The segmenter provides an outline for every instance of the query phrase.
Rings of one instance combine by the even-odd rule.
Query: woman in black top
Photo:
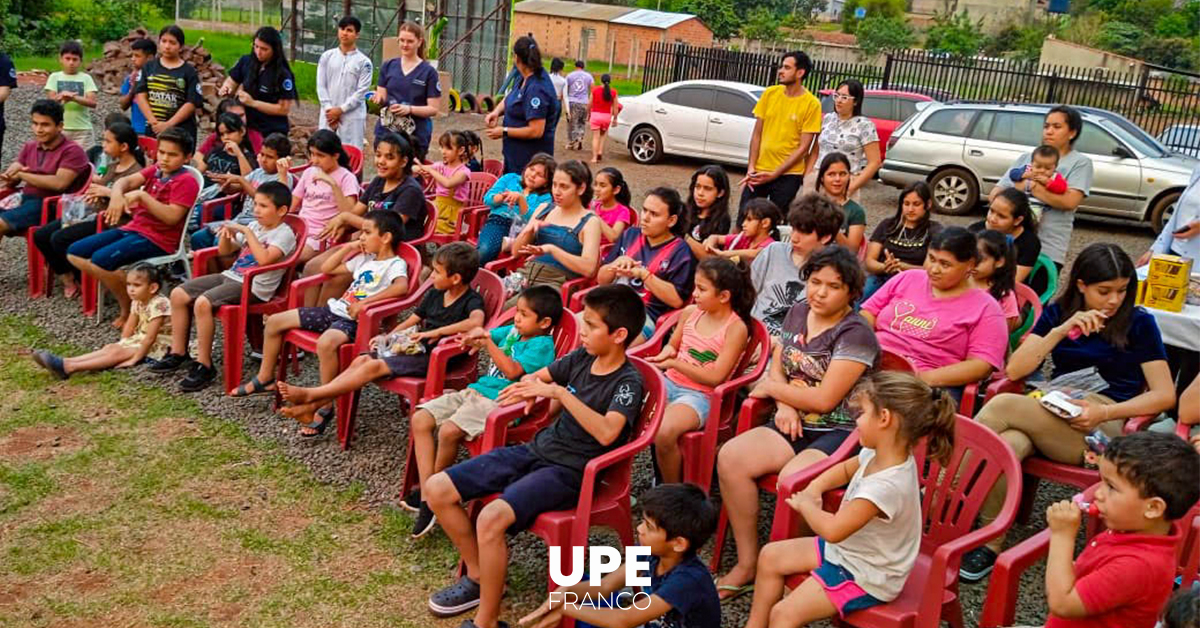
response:
[[[864,265],[869,274],[862,298],[864,302],[889,279],[902,271],[922,267],[926,256],[929,243],[933,235],[942,229],[940,223],[931,220],[932,198],[930,189],[924,181],[918,181],[909,185],[900,193],[896,214],[878,224],[871,236]]]
[[[147,135],[154,137],[171,127],[179,127],[195,140],[197,133],[196,110],[203,106],[204,100],[197,71],[192,65],[181,58],[180,53],[185,41],[183,30],[175,25],[169,25],[161,29],[158,46],[159,57],[146,63],[142,70],[141,77],[136,89],[136,102],[146,119]]]
[[[252,53],[241,57],[217,92],[223,97],[233,93],[246,108],[248,127],[265,136],[275,132],[287,134],[290,127],[288,115],[294,102],[298,100],[294,76],[283,52],[282,39],[280,34],[274,27],[264,26],[257,31],[254,39]]]
[[[1027,195],[1017,188],[1007,188],[990,201],[986,220],[971,224],[968,229],[973,232],[978,233],[986,229],[998,231],[1012,238],[1017,258],[1017,282],[1026,282],[1041,252],[1041,242],[1037,234],[1037,223]],[[1034,289],[1040,293],[1045,287]]]

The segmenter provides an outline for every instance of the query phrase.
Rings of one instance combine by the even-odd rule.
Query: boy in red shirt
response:
[[[1068,500],[1050,506],[1046,515],[1051,532],[1046,577],[1046,589],[1050,615],[1045,628],[1101,627],[1106,628],[1154,628],[1161,609],[1170,595],[1176,572],[1175,548],[1180,539],[1181,527],[1174,522],[1185,516],[1200,497],[1200,455],[1175,435],[1140,432],[1111,441],[1098,463],[1102,481],[1095,494],[1095,504],[1108,529],[1090,540],[1074,564],[1072,558],[1081,516],[1080,508]]]

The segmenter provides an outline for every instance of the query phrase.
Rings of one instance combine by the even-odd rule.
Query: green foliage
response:
[[[962,57],[974,56],[983,48],[987,38],[982,29],[983,20],[972,21],[967,11],[956,14],[940,13],[935,15],[934,24],[926,33],[925,48],[931,51]]]
[[[1060,31],[1057,20],[1045,20],[1027,19],[1022,22],[1011,22],[1003,27],[995,36],[985,39],[982,51],[985,55],[993,57],[1008,57],[1023,61],[1035,61],[1040,58],[1041,48],[1046,38]],[[930,46],[927,40],[926,47]]]
[[[1162,16],[1156,21],[1154,29],[1154,34],[1159,37],[1164,38],[1172,38],[1174,37],[1185,38],[1191,34],[1189,22],[1186,16],[1181,13],[1171,13]]]
[[[448,23],[448,18],[441,15],[430,29],[428,35],[428,43],[427,54],[428,58],[436,60],[440,57],[440,37],[442,32]]]
[[[779,28],[780,22],[770,10],[765,8],[757,8],[752,11],[740,31],[741,35],[748,39],[766,42],[776,42],[782,40],[782,34]]]
[[[121,37],[140,23],[144,7],[135,0],[68,0],[53,3],[40,0],[0,0],[0,6],[7,4],[10,11],[4,18],[4,35],[0,42],[0,46],[11,55],[49,55],[55,53],[65,40],[78,39],[88,43],[103,42]]]
[[[1142,45],[1142,41],[1146,33],[1136,25],[1127,22],[1113,21],[1104,24],[1100,29],[1097,44],[1102,47],[1119,54],[1131,56],[1137,55]]]
[[[1102,28],[1107,21],[1105,14],[1100,12],[1069,16],[1062,29],[1062,36],[1065,40],[1082,45],[1092,47],[1098,47]]]
[[[1154,30],[1155,24],[1160,17],[1174,12],[1174,0],[1121,0],[1110,12],[1111,18],[1116,21],[1130,23],[1145,31]]]
[[[784,17],[782,23],[784,27],[798,31],[803,30],[811,24],[815,15],[825,10],[827,6],[826,0],[794,0],[791,12]]]
[[[671,4],[671,11],[694,14],[713,31],[715,37],[719,39],[727,39],[737,32],[740,20],[731,0],[680,0]]]
[[[856,33],[858,44],[864,53],[869,56],[890,50],[909,48],[915,44],[916,39],[912,29],[902,18],[874,16],[869,15],[859,23]]]
[[[857,9],[862,6],[866,11],[865,21],[874,17],[885,18],[903,18],[907,7],[906,0],[847,0],[844,5],[842,13],[842,31],[848,33],[857,33],[859,29],[859,21],[854,15]]]
[[[1150,37],[1145,40],[1139,51],[1138,57],[1148,62],[1164,66],[1186,70],[1195,70],[1199,64],[1196,51],[1187,39],[1179,38],[1156,38]]]

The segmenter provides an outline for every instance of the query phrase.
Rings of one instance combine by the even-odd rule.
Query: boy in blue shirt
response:
[[[425,498],[466,564],[466,573],[458,581],[430,596],[429,610],[438,617],[449,617],[479,607],[474,618],[463,621],[461,628],[494,628],[505,624],[498,619],[507,569],[508,553],[505,535],[527,529],[541,513],[576,507],[586,465],[591,460],[626,443],[643,406],[644,385],[638,371],[626,358],[626,349],[642,328],[645,316],[643,303],[630,286],[601,286],[586,294],[581,333],[581,348],[503,390],[497,400],[501,405],[546,398],[563,409],[555,422],[539,431],[529,443],[494,450],[437,473],[424,485]],[[474,524],[461,503],[500,492],[499,498],[485,505]]]
[[[531,625],[535,628],[550,628],[559,625],[564,616],[576,619],[577,628],[589,626],[649,626],[667,628],[719,628],[721,624],[720,602],[711,573],[696,554],[714,532],[718,511],[698,487],[692,484],[663,484],[648,490],[641,498],[642,519],[637,529],[638,544],[650,548],[649,568],[650,586],[638,593],[621,592],[627,586],[625,569],[620,567],[603,578],[599,586],[591,586],[586,577],[574,586],[557,589],[540,608],[520,620],[521,625]],[[610,607],[613,593],[617,595],[615,607]]]
[[[447,393],[420,405],[412,418],[416,465],[421,486],[433,474],[448,468],[455,461],[460,442],[478,437],[485,429],[488,415],[500,406],[496,400],[504,389],[528,373],[535,373],[551,364],[556,356],[552,331],[560,321],[563,311],[561,295],[551,287],[543,285],[528,288],[519,295],[512,323],[489,331],[479,326],[461,336],[460,342],[477,350],[486,350],[493,364],[487,374],[463,390]],[[432,529],[436,519],[431,509],[421,498],[419,487],[402,501],[403,507],[418,513],[412,532],[412,538],[419,538]]]
[[[155,58],[157,54],[157,46],[153,40],[146,38],[142,38],[133,42],[131,46],[132,72],[124,79],[120,88],[119,106],[123,110],[130,110],[130,118],[131,126],[138,135],[145,135],[146,129],[146,121],[145,116],[139,107],[133,105],[137,85],[140,80],[142,67],[150,60]]]

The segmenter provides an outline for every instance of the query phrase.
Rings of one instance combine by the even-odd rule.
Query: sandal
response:
[[[725,591],[731,594],[724,597],[719,597],[720,603],[725,603],[736,599],[754,590],[754,584],[751,583],[740,586],[734,585],[717,585],[718,595]]]
[[[276,380],[273,378],[266,382],[260,382],[256,375],[250,381],[240,385],[230,396],[236,398],[241,398],[265,395],[275,395],[276,389],[269,389],[266,387],[275,384]]]
[[[315,415],[319,420],[308,423],[298,422],[301,428],[313,430],[313,433],[299,432],[300,437],[305,438],[314,438],[322,436],[333,416],[333,408],[327,406],[317,411]]]

